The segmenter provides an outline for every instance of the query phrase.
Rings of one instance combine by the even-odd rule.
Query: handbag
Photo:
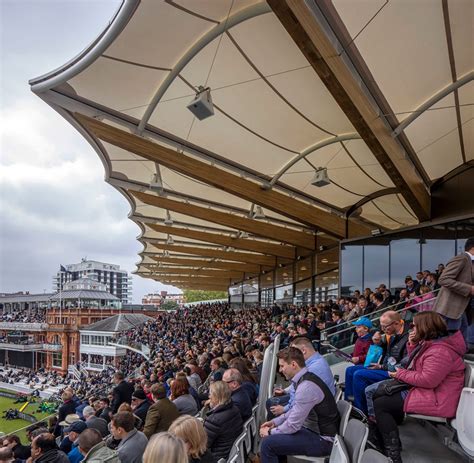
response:
[[[374,399],[384,396],[391,396],[397,393],[402,391],[407,390],[412,386],[399,380],[394,378],[392,378],[380,382],[373,396],[373,400]]]

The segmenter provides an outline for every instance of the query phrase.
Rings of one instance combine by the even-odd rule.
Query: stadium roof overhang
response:
[[[118,189],[131,204],[130,217],[141,229],[143,249],[136,273],[184,288],[222,289],[246,275],[258,273],[346,238],[369,235],[372,228],[397,229],[431,219],[431,187],[456,173],[473,167],[474,40],[472,27],[474,6],[470,1],[408,2],[372,2],[273,0],[266,2],[251,0],[200,2],[185,0],[146,1],[125,0],[103,33],[89,47],[63,67],[31,81],[31,89],[76,127],[96,150],[104,165],[106,181]],[[199,122],[186,107],[200,86],[210,88],[216,114]],[[331,184],[319,188],[312,184],[315,169],[326,166]]]

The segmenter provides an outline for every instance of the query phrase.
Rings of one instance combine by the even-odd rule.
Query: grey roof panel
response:
[[[99,321],[83,328],[83,330],[90,331],[120,332],[141,326],[147,322],[153,320],[153,318],[143,314],[132,314],[126,313],[124,314],[118,314]]]

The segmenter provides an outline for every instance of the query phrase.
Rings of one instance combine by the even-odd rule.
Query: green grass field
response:
[[[31,423],[22,419],[6,420],[3,418],[3,412],[11,408],[15,409],[15,408],[19,409],[25,404],[23,403],[14,404],[15,400],[0,396],[0,432],[7,434],[14,433],[18,434],[24,444],[26,441],[25,430],[16,433],[15,431],[30,425]],[[35,416],[39,421],[51,415],[43,412],[39,413],[35,413],[39,405],[38,403],[34,403],[28,405],[24,411],[26,413]]]

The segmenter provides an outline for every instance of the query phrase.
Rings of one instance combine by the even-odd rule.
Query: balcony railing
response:
[[[48,351],[52,351],[56,352],[58,351],[62,351],[62,346],[61,344],[57,344],[43,343],[42,345],[42,349]]]
[[[31,352],[35,351],[42,350],[43,346],[43,344],[39,343],[23,344],[11,343],[0,343],[0,349],[3,349],[11,351],[27,352]]]
[[[0,322],[0,330],[17,331],[43,331],[47,329],[48,325],[45,323],[33,323],[11,322]]]

